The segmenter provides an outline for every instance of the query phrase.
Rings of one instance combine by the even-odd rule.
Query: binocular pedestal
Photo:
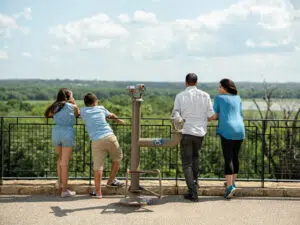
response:
[[[180,140],[180,136],[179,132],[175,132],[170,139],[154,138],[141,138],[140,131],[140,127],[141,113],[140,109],[142,100],[142,95],[146,87],[142,84],[134,86],[129,86],[128,91],[132,99],[132,117],[131,126],[132,130],[131,135],[131,163],[130,170],[128,169],[126,174],[126,178],[125,193],[124,191],[125,198],[121,199],[119,203],[123,205],[136,206],[149,205],[153,202],[153,198],[148,196],[150,194],[159,198],[161,198],[162,194],[162,187],[161,174],[158,169],[152,170],[146,170],[144,171],[140,169],[140,147],[170,147],[178,145]],[[146,189],[140,186],[140,174],[156,174],[159,179],[159,193],[154,192]],[[128,187],[129,175],[131,178],[131,182],[129,189]],[[146,197],[141,195],[145,193],[148,194]]]

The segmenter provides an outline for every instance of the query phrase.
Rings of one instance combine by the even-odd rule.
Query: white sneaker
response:
[[[55,188],[58,189],[62,188],[61,187],[61,183],[57,180],[55,184]]]
[[[76,195],[76,192],[72,191],[68,189],[66,191],[61,193],[61,197],[71,197]]]

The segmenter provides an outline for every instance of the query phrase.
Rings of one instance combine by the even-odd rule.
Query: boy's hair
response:
[[[92,93],[88,93],[84,96],[84,100],[85,106],[90,106],[95,103],[98,99],[96,95]]]

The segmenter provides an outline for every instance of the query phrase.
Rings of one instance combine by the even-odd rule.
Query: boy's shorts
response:
[[[70,126],[71,127],[65,126],[54,126],[52,130],[52,142],[53,146],[57,147],[61,146],[62,147],[73,147],[75,146],[74,133],[74,128]]]
[[[110,157],[113,162],[119,162],[122,160],[123,156],[122,152],[119,145],[118,141],[115,135],[112,134],[105,137],[96,141],[92,142],[92,151],[93,161],[94,167],[93,165],[94,170],[103,170],[104,166],[105,159],[107,154],[108,153]]]

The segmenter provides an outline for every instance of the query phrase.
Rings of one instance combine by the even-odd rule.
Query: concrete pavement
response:
[[[34,195],[30,196],[22,195],[0,195],[0,225],[33,225],[37,224],[42,225],[70,224],[75,225],[89,224],[114,225],[126,224],[139,225],[159,225],[170,224],[174,225],[195,224],[203,224],[208,225],[212,224],[249,225],[256,225],[260,224],[269,225],[288,225],[299,224],[300,220],[300,198],[277,198],[255,197],[236,197],[229,201],[219,197],[200,196],[200,202],[194,203],[184,200],[182,196],[167,196],[157,201],[152,205],[141,207],[131,207],[118,205],[121,196],[109,196],[102,199],[92,199],[86,195],[82,195],[71,198],[67,198],[63,199],[57,196],[45,195]]]
[[[236,196],[241,196],[278,197],[300,197],[300,182],[265,182],[265,188],[261,188],[261,182],[253,182],[240,181],[236,182],[237,188]],[[41,195],[50,194],[54,194],[58,191],[55,188],[55,180],[10,180],[4,181],[3,185],[0,185],[0,194],[19,194],[28,195],[43,194]],[[199,195],[204,196],[224,196],[224,190],[223,181],[201,181],[199,183]],[[163,180],[162,185],[162,191],[164,195],[178,195],[185,193],[187,190],[185,182],[181,180],[177,182],[173,180]],[[88,181],[80,180],[72,180],[68,182],[72,188],[79,194],[88,194],[92,189],[94,187],[89,185]],[[148,189],[157,193],[159,192],[158,180],[141,180],[140,184]],[[108,188],[104,185],[107,181],[103,180],[103,195],[120,195],[124,194],[124,188],[116,189]]]

